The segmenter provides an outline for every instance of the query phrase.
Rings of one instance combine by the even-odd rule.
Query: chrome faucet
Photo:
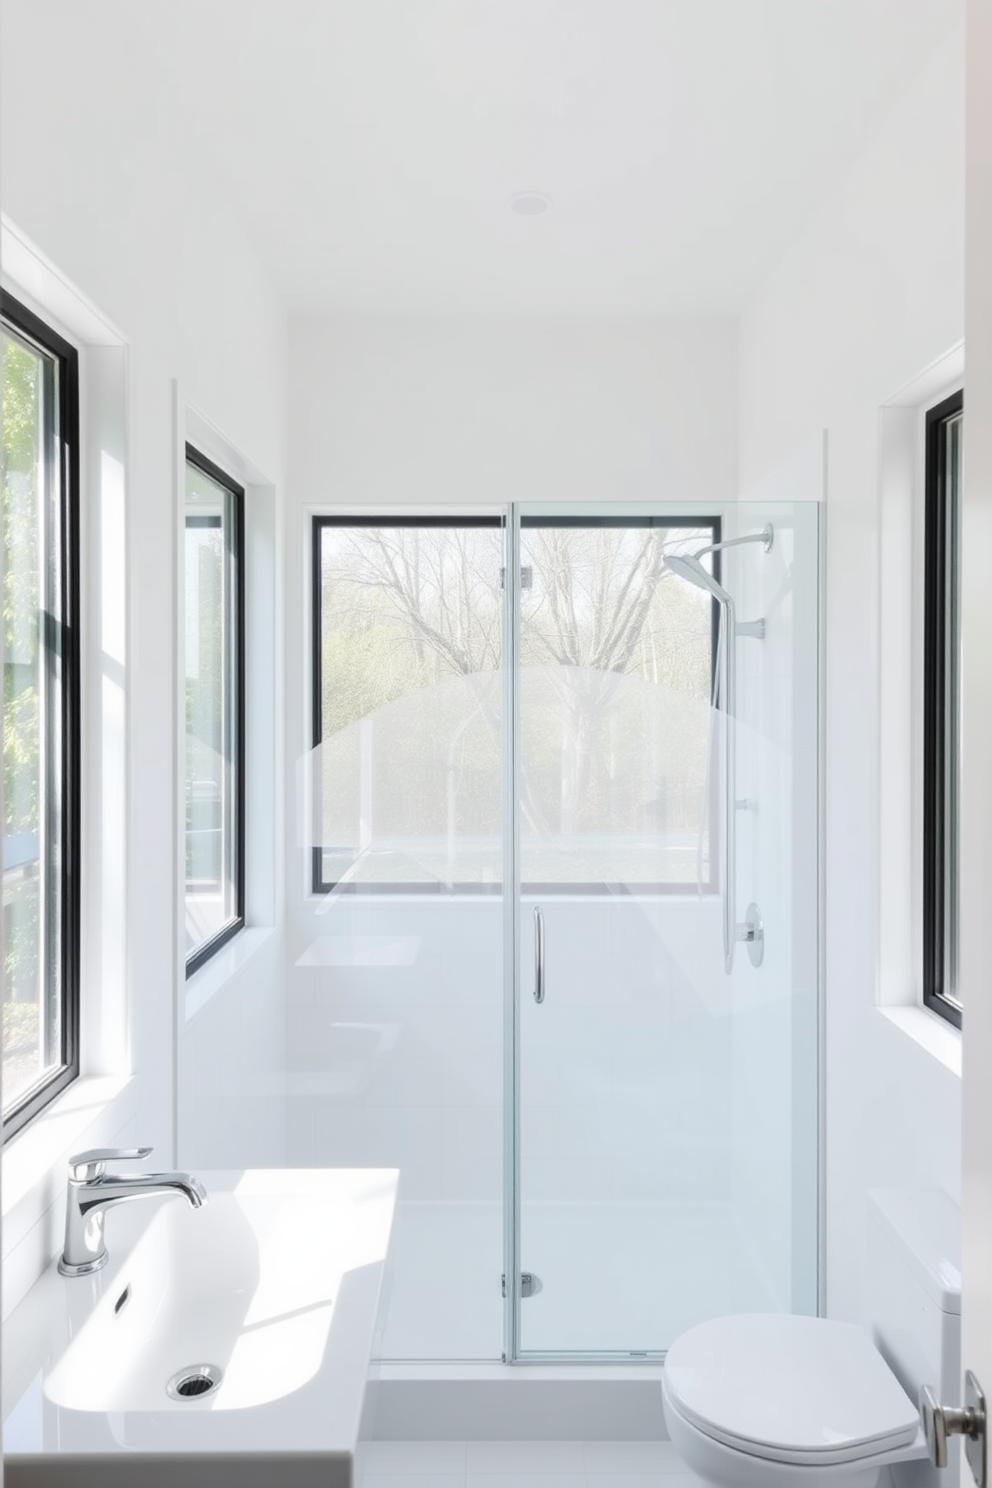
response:
[[[104,1236],[104,1221],[107,1208],[132,1199],[171,1193],[182,1194],[195,1209],[207,1201],[206,1191],[196,1178],[184,1172],[107,1174],[107,1162],[146,1159],[153,1150],[149,1147],[134,1149],[103,1149],[88,1151],[70,1158],[66,1208],[65,1244],[57,1267],[64,1276],[82,1276],[99,1270],[108,1259]]]

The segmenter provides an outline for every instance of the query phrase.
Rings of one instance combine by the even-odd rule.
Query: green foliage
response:
[[[2,336],[3,384],[2,462],[0,475],[5,562],[3,600],[4,648],[4,789],[7,832],[37,831],[39,806],[38,629],[39,622],[38,483],[41,370],[40,356],[6,333]]]
[[[40,616],[39,477],[42,365],[39,355],[5,332],[0,339],[3,372],[2,443],[0,486],[4,549],[3,626],[4,660],[3,718],[5,834],[39,832],[41,772],[39,729],[39,620]],[[4,1052],[37,1042],[40,914],[38,880],[29,876],[8,881],[5,874]]]
[[[38,1042],[38,1011],[36,1003],[5,1002],[3,1006],[3,1048],[5,1053],[30,1047]]]

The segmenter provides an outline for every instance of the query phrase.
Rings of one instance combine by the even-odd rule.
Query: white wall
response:
[[[736,329],[730,318],[541,317],[399,317],[296,317],[291,323],[291,481],[293,502],[469,503],[559,499],[718,502],[736,495]]]
[[[297,797],[297,764],[309,753],[309,590],[307,508],[504,504],[529,500],[685,502],[711,509],[737,497],[737,344],[735,323],[727,319],[452,317],[296,317],[290,332],[290,481],[287,517],[287,698],[287,790]],[[290,903],[298,906],[307,874],[300,846],[290,841],[287,864]]]
[[[963,30],[940,50],[754,297],[741,321],[740,450],[742,489],[754,484],[789,451],[824,428],[828,429],[826,755],[826,944],[827,1274],[829,1311],[844,1318],[861,1315],[866,1188],[874,1184],[930,1184],[958,1194],[960,1178],[959,1082],[943,1062],[876,1010],[878,873],[886,872],[886,842],[878,843],[877,751],[879,707],[877,598],[879,581],[879,406],[961,339],[963,332]]]
[[[288,696],[305,698],[301,659],[307,655],[304,506],[503,505],[510,500],[678,502],[718,510],[737,497],[736,331],[727,319],[297,318],[291,323],[290,523],[289,588],[300,595],[288,618]],[[492,1283],[501,1261],[502,989],[500,908],[497,902],[304,900],[304,851],[293,842],[287,864],[291,909],[287,978],[288,1160],[398,1162],[404,1173],[385,1346],[386,1354],[498,1357],[502,1340],[499,1296]],[[718,912],[713,904],[650,908],[633,901],[547,903],[548,1002],[524,1005],[524,1181],[526,1265],[539,1266],[536,1226],[540,1201],[730,1201],[729,993],[720,964]],[[300,706],[290,712],[287,757],[297,761],[307,752],[307,722]],[[415,1206],[446,1206],[428,1236]],[[552,1284],[527,1314],[561,1301],[563,1287]],[[530,1346],[554,1346],[551,1324]],[[440,1271],[449,1278],[442,1296],[430,1280]],[[473,1228],[456,1230],[474,1204]]]
[[[65,0],[4,0],[0,156],[4,212],[72,284],[120,328],[127,345],[127,555],[130,589],[127,671],[129,775],[127,940],[131,1056],[135,1078],[123,1105],[93,1116],[83,1146],[121,1137],[153,1144],[164,1166],[173,1161],[177,994],[183,978],[177,955],[177,700],[175,606],[177,523],[173,379],[179,379],[181,399],[197,408],[278,487],[283,476],[286,357],[284,316],[237,227],[226,214],[221,193],[181,145],[174,98],[156,84],[154,70],[132,66],[138,40],[130,34],[128,7],[105,0],[80,6]],[[4,1229],[5,1272],[21,1287],[60,1243],[64,1162],[33,1188],[33,1228]],[[244,1049],[228,1042],[210,1046],[202,1078],[213,1082],[218,1066],[236,1064]],[[13,1238],[21,1238],[21,1259],[8,1265]],[[5,1307],[16,1301],[16,1288],[6,1287]]]

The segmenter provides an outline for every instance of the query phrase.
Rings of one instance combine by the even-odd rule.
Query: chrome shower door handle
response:
[[[534,940],[535,954],[534,999],[537,1004],[543,1004],[545,996],[545,949],[543,913],[539,907],[535,906],[534,911]]]

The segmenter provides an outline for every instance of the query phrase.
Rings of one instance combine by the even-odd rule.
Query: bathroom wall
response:
[[[102,0],[80,6],[65,0],[5,0],[0,78],[2,211],[74,287],[118,327],[126,343],[127,458],[126,498],[130,607],[128,642],[128,779],[127,878],[128,1038],[133,1079],[106,1109],[100,1102],[81,1125],[51,1133],[47,1159],[17,1194],[8,1179],[18,1138],[4,1155],[4,1306],[8,1309],[60,1243],[66,1150],[125,1139],[153,1144],[164,1167],[174,1161],[177,998],[183,979],[178,950],[176,853],[177,797],[176,553],[177,549],[175,379],[180,403],[192,405],[279,488],[284,462],[286,350],[284,317],[203,159],[185,149],[174,98],[157,81],[154,66],[133,66],[135,55],[147,58],[142,35],[131,30],[135,8]],[[215,1091],[222,1081],[242,1083],[261,1060],[260,1045],[281,1030],[242,1012],[219,1023],[205,1012],[185,1033],[204,1091]],[[262,990],[250,985],[248,998],[275,998],[278,984],[271,976]],[[181,44],[164,26],[157,40],[161,49]],[[237,980],[216,995],[238,998]],[[117,1062],[92,1074],[123,1074]]]
[[[792,450],[827,430],[825,779],[826,785],[826,1253],[828,1306],[834,1316],[857,1318],[866,1304],[862,1289],[866,1188],[878,1184],[931,1184],[958,1196],[960,1177],[960,1080],[936,1054],[927,1016],[915,1037],[879,1012],[878,880],[891,860],[892,844],[879,839],[877,782],[887,762],[879,757],[879,407],[956,344],[963,334],[963,30],[937,51],[865,150],[755,293],[740,323],[740,484],[746,491]],[[916,988],[905,985],[905,1002],[913,1003]]]
[[[736,498],[736,331],[729,319],[452,317],[295,318],[291,323],[289,590],[300,595],[289,616],[287,695],[303,698],[307,628],[305,507],[501,505],[511,500],[654,501],[719,506]],[[498,1358],[503,1341],[498,1278],[501,1264],[503,1044],[501,907],[498,900],[305,898],[305,855],[298,839],[288,845],[289,921],[287,980],[288,1160],[399,1163],[404,1173],[383,1350],[388,1357]],[[548,1004],[524,1006],[525,1201],[730,1200],[730,1108],[718,910],[711,902],[659,907],[577,899],[546,903]],[[297,800],[308,739],[303,709],[288,717],[289,788]],[[555,1268],[562,1258],[524,1218],[525,1266]],[[531,1320],[556,1297],[554,1285],[528,1305]]]
[[[962,37],[941,49],[872,144],[758,289],[738,329],[730,319],[440,317],[296,318],[287,355],[284,316],[203,163],[185,149],[173,98],[130,63],[145,37],[129,30],[129,5],[103,0],[5,0],[0,158],[4,212],[122,331],[128,346],[129,765],[128,950],[134,1085],[113,1109],[94,1118],[85,1140],[150,1140],[166,1162],[174,1156],[173,1091],[181,1078],[189,1143],[211,1131],[223,1160],[235,1152],[240,1122],[278,1148],[282,1095],[288,1095],[290,1161],[331,1150],[346,1128],[339,1108],[307,1085],[307,1066],[327,1029],[313,970],[295,966],[321,929],[305,899],[305,856],[291,833],[285,860],[292,921],[289,946],[272,939],[185,1023],[179,1071],[176,1056],[178,966],[174,861],[176,720],[175,565],[173,383],[279,490],[289,441],[290,505],[286,544],[286,796],[296,802],[296,764],[307,752],[305,505],[502,503],[510,499],[730,501],[823,427],[828,429],[827,944],[828,1262],[832,1313],[859,1315],[864,1192],[871,1183],[926,1181],[957,1190],[959,1161],[958,1084],[943,1063],[876,1011],[876,886],[886,855],[876,836],[877,638],[877,427],[879,406],[962,336]],[[414,1033],[403,1044],[411,1060],[377,1110],[350,1117],[370,1162],[423,1129],[425,1162],[441,1182],[490,1188],[498,1165],[492,1111],[498,1100],[494,962],[479,977],[476,932],[467,921],[463,945],[442,925],[419,997],[440,997],[426,1048]],[[59,1243],[61,1160],[46,1171],[4,1242],[8,1276],[26,1282]],[[362,1025],[369,1002],[364,986],[340,986],[340,1023]],[[390,994],[406,1014],[416,1006],[394,970]],[[361,923],[340,933],[397,936],[402,928]],[[443,1092],[459,1115],[442,1125]],[[164,28],[159,46],[179,44]],[[252,1113],[236,1108],[249,1091]]]

